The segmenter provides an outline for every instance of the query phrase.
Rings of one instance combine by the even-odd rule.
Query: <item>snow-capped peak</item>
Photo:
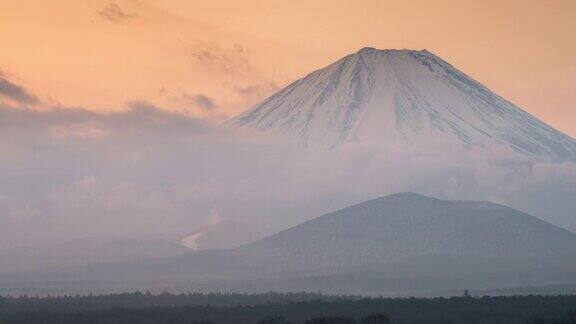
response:
[[[556,130],[499,96],[429,51],[378,49],[366,47],[289,85],[252,109],[230,120],[233,125],[284,135],[295,138],[304,145],[334,148],[349,142],[366,142],[380,145],[421,142],[440,137],[453,141],[465,147],[488,147],[503,145],[526,155],[553,160],[576,160],[576,141]]]

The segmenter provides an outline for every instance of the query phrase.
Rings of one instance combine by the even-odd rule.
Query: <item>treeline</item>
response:
[[[294,303],[308,301],[324,301],[359,300],[365,298],[360,296],[346,295],[326,295],[319,292],[315,293],[307,292],[294,292],[284,293],[272,292],[255,294],[243,293],[185,293],[175,294],[166,292],[159,294],[153,294],[149,292],[134,292],[129,293],[98,295],[52,296],[31,296],[25,295],[17,297],[0,297],[0,309],[7,310],[39,310],[77,311],[98,310],[116,308],[176,307],[191,306],[236,306],[240,305],[249,306],[253,305]]]
[[[224,323],[231,324],[244,323],[267,324],[292,324],[301,322],[293,322],[283,317],[270,317],[254,322],[246,322],[240,318],[229,318],[222,322],[214,322],[206,320],[196,320],[190,317],[185,308],[160,309],[160,308],[144,309],[116,309],[90,313],[81,312],[79,313],[37,313],[15,314],[11,316],[0,317],[1,323],[28,324],[107,324],[111,323],[118,324],[201,324]],[[352,317],[319,317],[306,320],[301,324],[392,324],[386,315],[380,314],[375,315],[365,316],[358,320]]]
[[[576,324],[576,296],[542,296],[429,298],[364,298],[352,296],[330,296],[306,293],[230,294],[167,294],[132,293],[98,296],[28,297],[0,297],[0,324],[54,324],[80,323],[155,324],[231,324],[431,324]]]

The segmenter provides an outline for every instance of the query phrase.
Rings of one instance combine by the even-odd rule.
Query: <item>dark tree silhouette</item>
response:
[[[376,314],[372,315],[366,316],[361,319],[360,323],[365,324],[391,324],[391,322],[388,316],[383,314]]]
[[[576,324],[576,312],[570,312],[576,305],[576,296],[537,296],[485,297],[468,298],[464,297],[436,298],[366,298],[350,296],[334,296],[305,293],[223,294],[155,294],[137,293],[103,295],[35,297],[31,296],[13,297],[0,297],[0,324],[7,324],[166,324],[353,324],[443,324]]]
[[[319,318],[314,318],[306,321],[305,323],[308,324],[356,324],[356,322],[353,318],[347,317],[317,317]]]
[[[283,317],[279,316],[275,317],[269,317],[265,319],[258,321],[257,324],[288,324],[292,323]]]

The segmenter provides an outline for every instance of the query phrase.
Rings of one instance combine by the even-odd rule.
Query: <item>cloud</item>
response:
[[[216,106],[212,98],[209,97],[203,94],[201,94],[191,95],[186,92],[183,92],[182,96],[186,101],[190,102],[199,107],[205,110],[213,110]]]
[[[115,3],[109,3],[105,8],[98,12],[98,15],[102,18],[108,21],[115,23],[121,23],[127,20],[134,18],[136,16],[133,14],[129,14],[125,12]]]
[[[39,101],[37,97],[23,87],[16,84],[8,80],[0,70],[0,95],[17,102],[21,104],[37,104]]]
[[[231,48],[227,48],[215,43],[208,43],[196,41],[196,42],[185,44],[190,54],[191,59],[194,63],[207,68],[220,71],[230,75],[244,75],[252,70],[252,66],[246,56],[247,50],[243,47],[235,43]]]
[[[278,91],[281,88],[274,82],[269,82],[265,82],[255,83],[243,86],[239,86],[237,85],[233,87],[234,91],[235,91],[243,97],[249,105],[253,105],[260,101],[264,98],[269,96]]]
[[[146,101],[128,102],[126,110],[107,113],[97,113],[80,108],[60,107],[45,110],[0,108],[0,248],[9,245],[29,245],[92,236],[123,236],[193,231],[197,227],[212,222],[216,210],[219,220],[232,220],[261,225],[275,230],[287,227],[323,213],[371,198],[402,191],[413,191],[442,198],[495,201],[528,211],[549,221],[576,229],[571,211],[576,209],[576,163],[535,163],[523,160],[509,152],[493,152],[485,150],[455,150],[439,141],[420,147],[393,147],[389,148],[355,145],[332,151],[305,149],[269,136],[242,133],[176,112],[167,112]]]
[[[161,87],[159,91],[165,102],[173,108],[170,108],[188,115],[221,122],[227,118],[225,114],[220,109],[213,97],[204,93],[193,93],[186,91],[188,90],[169,89],[165,87]]]
[[[93,126],[89,124],[85,124],[77,123],[79,124],[67,125],[57,125],[50,128],[50,137],[55,139],[64,141],[72,138],[89,139],[95,139],[103,137],[107,135],[105,131],[97,127],[93,127]]]

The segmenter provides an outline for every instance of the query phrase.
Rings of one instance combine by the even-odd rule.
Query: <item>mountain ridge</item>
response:
[[[206,250],[168,258],[51,269],[0,276],[0,282],[76,281],[81,282],[107,280],[173,281],[193,283],[218,289],[284,290],[323,290],[337,292],[366,293],[399,292],[408,289],[424,291],[468,288],[483,289],[573,283],[576,266],[576,234],[506,206],[484,202],[448,201],[410,193],[401,193],[367,201],[328,213],[257,241],[232,249]]]
[[[552,225],[537,218],[505,206],[484,202],[448,201],[411,193],[400,193],[370,200],[323,215],[301,224],[248,245],[260,245],[279,240],[278,247],[291,249],[287,254],[294,255],[294,251],[310,254],[314,251],[318,254],[308,258],[305,264],[311,264],[321,261],[328,251],[335,250],[338,257],[344,262],[368,251],[367,259],[374,257],[381,261],[392,260],[396,258],[417,257],[432,253],[476,256],[517,256],[530,258],[536,256],[570,254],[572,248],[576,247],[576,235],[568,230]],[[532,244],[529,240],[536,240],[549,247],[556,244],[556,250]],[[372,255],[374,245],[380,246],[381,250]],[[517,240],[515,243],[506,242],[507,238]],[[566,239],[571,243],[561,242],[558,238]],[[323,241],[319,240],[321,234],[325,236]],[[491,238],[499,243],[488,242]],[[420,250],[414,250],[414,246],[419,246]],[[540,235],[548,236],[545,241]]]

